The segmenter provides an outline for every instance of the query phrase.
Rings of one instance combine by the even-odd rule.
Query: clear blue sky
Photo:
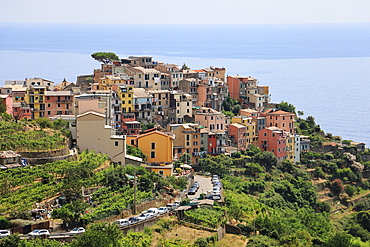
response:
[[[167,24],[171,23],[178,24],[216,24],[223,23],[227,24],[236,23],[250,24],[259,23],[345,23],[370,22],[370,0],[228,0],[186,0],[182,1],[168,0],[112,0],[108,1],[94,0],[2,0],[0,11],[0,22],[25,22],[48,23],[115,23],[138,24]]]

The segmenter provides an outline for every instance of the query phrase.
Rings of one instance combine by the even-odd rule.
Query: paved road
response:
[[[205,193],[205,195],[208,190],[212,190],[213,188],[213,186],[211,182],[211,177],[207,177],[196,175],[194,177],[194,181],[196,181],[199,183],[200,187],[196,193],[195,195],[188,195],[188,198],[192,199],[197,198],[199,197],[201,193]]]

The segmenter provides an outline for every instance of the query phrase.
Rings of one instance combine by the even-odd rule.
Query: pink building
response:
[[[57,115],[73,115],[73,93],[70,91],[45,91],[45,117],[51,117]]]
[[[195,111],[194,114],[194,118],[196,123],[200,125],[204,126],[210,130],[221,130],[226,131],[227,127],[229,124],[229,119],[226,115],[211,108],[203,107],[201,107],[201,108]]]
[[[283,161],[286,157],[286,136],[284,130],[276,127],[267,127],[267,128],[259,130],[258,141],[258,146],[261,150],[265,151],[269,151],[273,153],[277,157],[278,161]]]
[[[294,133],[294,124],[295,114],[290,112],[288,112],[281,110],[270,110],[263,112],[259,115],[266,117],[266,127],[276,127],[284,130],[285,132]]]
[[[245,150],[246,148],[246,126],[243,125],[238,123],[234,123],[229,125],[228,134],[232,142],[232,146],[237,147],[239,151],[240,150]]]
[[[12,103],[13,105],[13,99],[12,95],[0,95],[0,99],[1,99],[0,103],[4,105],[5,105],[5,112],[10,115],[13,115],[13,108]]]

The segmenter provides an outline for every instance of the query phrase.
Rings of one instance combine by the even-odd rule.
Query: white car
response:
[[[138,216],[136,217],[140,220],[138,221],[144,221],[153,217],[153,215],[149,213],[143,213],[145,214],[141,214]]]
[[[73,229],[68,233],[75,234],[80,234],[85,232],[85,229],[82,227],[77,227]]]
[[[11,234],[9,230],[0,230],[0,237],[5,236],[9,236]]]
[[[169,212],[170,211],[171,211],[177,207],[174,203],[170,203],[166,205],[166,206]]]
[[[159,207],[158,210],[159,214],[163,214],[168,213],[168,208],[166,207]]]
[[[116,220],[116,223],[121,227],[125,227],[129,225],[130,225],[130,223],[128,219],[118,219],[120,220]]]
[[[153,214],[154,217],[158,215],[159,215],[158,209],[156,208],[149,208],[147,211],[147,213],[149,213]]]
[[[37,236],[50,235],[50,234],[49,230],[43,229],[37,229],[27,234],[30,236]]]

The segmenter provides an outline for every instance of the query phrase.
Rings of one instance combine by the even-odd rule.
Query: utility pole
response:
[[[135,216],[136,212],[136,189],[137,185],[136,176],[136,166],[134,166],[134,184],[133,182],[134,189],[134,193],[133,208],[133,213]]]

